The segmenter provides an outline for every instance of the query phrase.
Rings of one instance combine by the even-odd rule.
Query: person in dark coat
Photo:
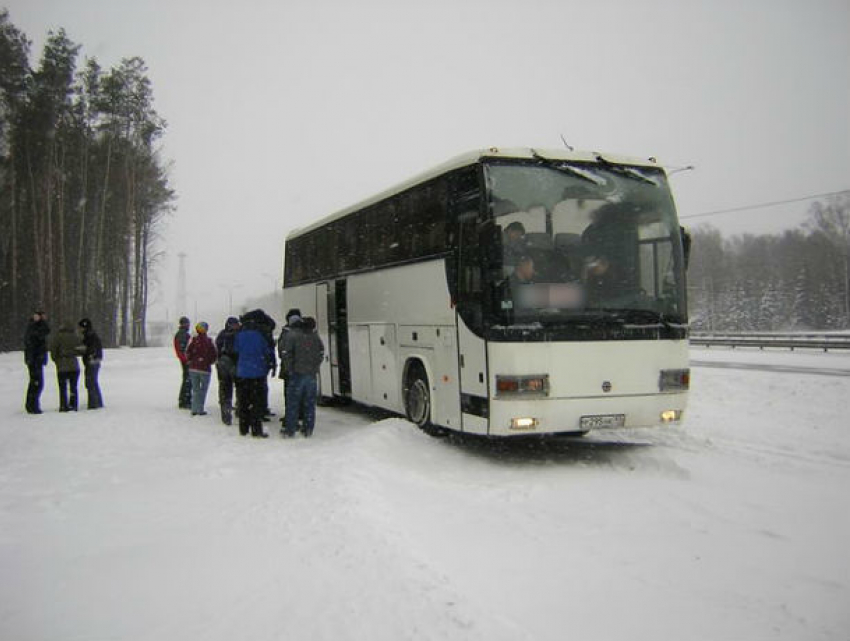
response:
[[[285,369],[283,366],[283,355],[285,340],[291,328],[293,317],[301,319],[301,312],[299,308],[291,308],[287,313],[285,318],[286,320],[285,324],[282,328],[277,343],[277,350],[280,363],[279,372],[279,377],[283,382],[283,394],[284,406],[286,401],[287,381],[287,377]],[[285,415],[280,419],[281,425],[281,434],[285,434]],[[303,413],[299,417],[299,423],[303,423]]]
[[[52,359],[56,366],[60,405],[59,412],[78,411],[78,394],[79,366],[78,357],[83,351],[82,343],[70,324],[62,324],[56,334],[51,337],[49,348]]]
[[[528,242],[526,236],[526,231],[524,225],[518,221],[513,221],[505,229],[504,242],[503,249],[505,265],[516,265],[522,256],[528,254]]]
[[[182,372],[181,383],[178,400],[178,407],[181,409],[191,409],[191,382],[189,376],[188,362],[186,352],[190,339],[190,319],[184,316],[179,319],[179,327],[174,336],[173,343],[176,355],[181,365]]]
[[[40,403],[40,397],[44,387],[43,369],[47,362],[48,351],[47,338],[50,332],[46,313],[41,309],[34,311],[26,329],[24,339],[24,360],[28,369],[29,379],[25,404],[26,411],[31,414],[41,414]]]
[[[267,338],[266,315],[260,310],[254,310],[243,315],[240,320],[242,326],[234,339],[234,352],[236,356],[236,382],[238,413],[240,434],[246,435],[250,432],[253,437],[266,438],[262,425],[266,408],[267,380],[270,360],[274,358],[274,351]]]
[[[267,364],[267,374],[273,377],[277,368],[277,361],[275,351],[275,346],[274,331],[276,327],[275,321],[262,309],[258,309],[256,312],[259,319],[259,327],[269,345]],[[263,397],[264,401],[263,420],[270,420],[274,413],[271,411],[269,401],[269,391],[268,378],[263,378]]]
[[[99,409],[103,407],[103,401],[98,379],[101,363],[103,359],[103,349],[101,340],[93,328],[91,320],[86,317],[79,321],[78,326],[81,330],[84,349],[82,356],[84,371],[84,380],[87,393],[87,409]]]
[[[286,402],[285,427],[285,435],[289,437],[294,436],[299,427],[298,418],[302,408],[304,413],[304,423],[302,429],[305,437],[311,437],[315,424],[315,411],[317,395],[317,377],[320,366],[324,359],[324,345],[317,333],[315,319],[308,317],[303,319],[300,323],[295,322],[297,317],[293,317],[291,321],[292,325],[285,338],[282,367],[285,368],[289,383]]]
[[[218,355],[216,366],[218,382],[218,395],[222,422],[226,425],[232,424],[234,386],[236,377],[236,355],[234,349],[234,343],[235,337],[240,327],[239,319],[235,317],[228,317],[224,329],[217,334],[215,344]]]
[[[208,335],[208,323],[200,322],[195,326],[196,334],[189,343],[186,350],[187,361],[192,388],[191,409],[191,415],[207,415],[204,406],[211,376],[212,366],[218,357],[215,346]]]

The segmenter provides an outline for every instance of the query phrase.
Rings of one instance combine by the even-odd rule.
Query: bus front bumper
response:
[[[516,436],[534,434],[554,434],[583,433],[596,430],[648,427],[679,423],[683,419],[687,401],[687,392],[644,395],[579,398],[551,398],[531,400],[512,399],[508,400],[490,399],[488,436]]]

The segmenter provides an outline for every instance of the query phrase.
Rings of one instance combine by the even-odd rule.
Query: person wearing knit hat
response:
[[[82,358],[84,369],[84,380],[88,398],[87,405],[88,409],[99,409],[103,407],[102,394],[99,385],[99,372],[103,355],[103,349],[101,340],[93,328],[92,321],[88,318],[83,318],[78,322],[78,326],[81,330],[84,349]]]
[[[189,343],[186,350],[187,361],[191,386],[191,415],[206,415],[204,408],[205,401],[211,377],[212,366],[215,362],[217,357],[215,346],[207,334],[209,325],[205,322],[200,322],[195,326],[196,334]]]
[[[181,409],[191,409],[191,392],[192,390],[187,361],[186,352],[190,339],[190,318],[183,316],[179,320],[179,327],[174,336],[173,343],[175,353],[181,365],[182,373],[181,384],[178,399],[178,407]]]

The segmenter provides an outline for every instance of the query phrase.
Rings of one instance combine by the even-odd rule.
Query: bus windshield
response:
[[[490,326],[566,325],[577,321],[606,320],[632,326],[686,324],[684,273],[680,230],[665,175],[661,169],[608,163],[568,163],[542,160],[533,163],[491,162],[485,168],[489,214],[480,228],[482,270]]]

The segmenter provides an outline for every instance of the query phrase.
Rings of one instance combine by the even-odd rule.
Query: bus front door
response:
[[[334,360],[331,351],[331,338],[332,334],[329,323],[332,301],[331,290],[328,283],[319,283],[316,289],[316,311],[317,331],[326,348],[327,358],[320,368],[319,375],[319,392],[320,400],[332,398],[334,394],[332,364]]]
[[[344,278],[331,283],[323,283],[318,292],[320,297],[324,294],[325,300],[325,305],[318,304],[317,309],[326,311],[326,324],[319,325],[328,327],[328,336],[327,345],[330,367],[323,370],[322,377],[323,390],[326,383],[333,396],[351,398],[351,382],[347,314],[347,282]],[[329,380],[325,380],[326,375]]]

